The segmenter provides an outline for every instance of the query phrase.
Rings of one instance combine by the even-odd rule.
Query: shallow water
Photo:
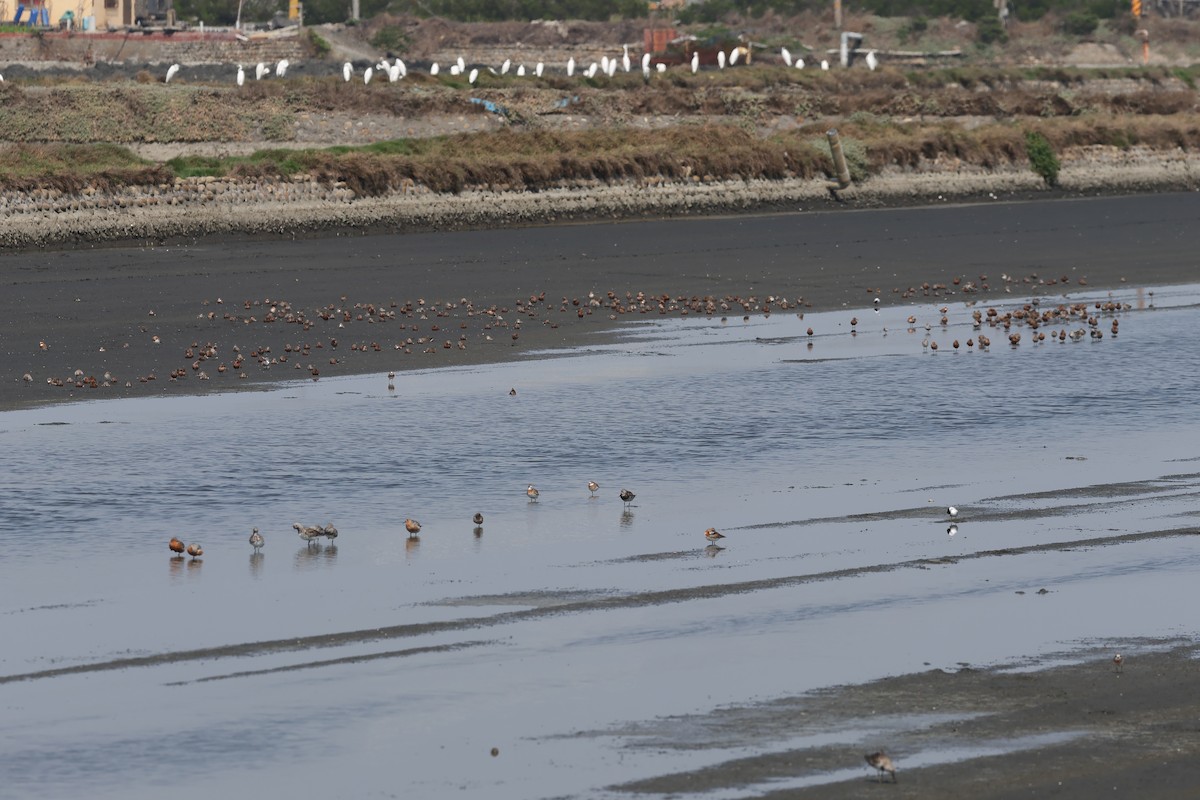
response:
[[[989,353],[949,347],[974,335],[967,306],[954,303],[944,329],[936,307],[911,306],[751,318],[666,320],[629,327],[616,342],[491,367],[402,373],[391,391],[384,375],[300,383],[270,391],[197,398],[104,401],[0,413],[0,441],[9,467],[0,492],[0,796],[210,797],[219,792],[502,797],[596,796],[605,786],[691,767],[726,754],[678,729],[673,750],[627,748],[629,724],[928,668],[1034,660],[1073,641],[1195,635],[1188,607],[1176,599],[1196,583],[1200,559],[1190,534],[1198,525],[1200,352],[1187,344],[1200,318],[1200,286],[1121,291],[1120,336],[1091,340],[1010,345],[997,330]],[[290,526],[336,523],[337,545],[305,546]],[[204,545],[203,560],[172,559],[165,544],[172,535]],[[760,753],[796,745],[749,735],[739,747]],[[268,539],[259,556],[246,543],[252,525]],[[424,523],[419,543],[405,537],[404,517]],[[712,525],[728,537],[710,550],[701,533]],[[624,486],[638,494],[627,509],[615,495]],[[952,537],[944,507],[961,509]],[[843,742],[868,733],[826,731]],[[1109,293],[1078,294],[1072,300],[1106,300]]]

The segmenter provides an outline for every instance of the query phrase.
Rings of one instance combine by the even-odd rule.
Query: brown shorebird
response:
[[[868,764],[878,770],[877,778],[881,783],[883,773],[887,772],[891,774],[893,781],[898,782],[896,774],[896,769],[891,759],[884,752],[880,751],[872,754],[865,754],[865,758]]]
[[[194,544],[189,544],[186,549],[187,554],[192,557],[193,560],[203,555],[203,551],[200,545]]]
[[[321,529],[313,527],[303,526],[298,523],[293,523],[293,528],[295,529],[302,540],[309,544],[318,539],[323,535]]]
[[[473,521],[475,525],[479,526],[483,524],[484,518],[481,513],[477,512],[473,517]]]
[[[536,502],[538,499],[540,493],[533,484],[529,484],[526,493],[529,498],[530,498],[530,502]]]
[[[587,486],[591,495],[591,496],[595,496],[595,492],[600,488],[598,483],[594,481],[588,481]]]
[[[1118,652],[1112,659],[1117,673],[1121,673],[1123,670],[1123,662],[1124,660],[1122,655]]]
[[[420,531],[422,526],[418,521],[408,518],[407,517],[404,523],[406,531],[412,536],[416,536]]]
[[[263,536],[259,532],[258,528],[254,527],[249,538],[249,542],[257,553],[264,545],[265,541]]]
[[[173,537],[169,543],[169,549],[176,554],[182,555],[185,551],[185,546],[183,542],[177,538]]]
[[[708,528],[704,533],[705,537],[711,542],[715,542],[726,537],[714,528]]]
[[[338,537],[339,533],[333,524],[331,523],[324,526],[317,526],[318,531],[332,542],[332,541]]]
[[[620,498],[627,506],[632,502],[636,495],[632,492],[626,489],[621,489],[619,493]]]

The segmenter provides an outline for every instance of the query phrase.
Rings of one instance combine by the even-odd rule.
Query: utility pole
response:
[[[351,0],[351,19],[356,20],[360,19],[360,0]]]
[[[842,29],[843,23],[842,0],[834,0],[834,17],[835,29],[840,31]]]

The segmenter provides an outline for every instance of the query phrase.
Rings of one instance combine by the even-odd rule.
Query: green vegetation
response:
[[[405,29],[397,25],[385,25],[378,29],[370,41],[371,46],[395,55],[400,55],[405,53],[410,45],[410,41]]]
[[[1044,135],[1036,131],[1028,131],[1025,136],[1026,149],[1030,164],[1036,174],[1040,176],[1049,188],[1057,186],[1060,167],[1058,159],[1050,143]]]

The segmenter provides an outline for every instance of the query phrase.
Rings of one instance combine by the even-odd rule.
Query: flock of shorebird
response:
[[[651,53],[645,51],[635,63],[627,45],[622,45],[623,52],[620,57],[604,55],[584,68],[571,56],[561,68],[567,77],[581,76],[590,80],[599,76],[614,78],[618,72],[632,73],[637,65],[645,81],[654,74],[664,74],[668,69],[667,63],[655,62]],[[360,75],[364,85],[369,85],[376,76],[393,84],[406,77],[410,71],[404,61],[397,57],[390,63],[386,57],[365,68]],[[540,59],[531,67],[506,59],[498,66],[483,65],[482,69],[495,76],[533,77],[542,78],[547,69],[546,63]],[[718,70],[750,62],[751,52],[746,46],[739,46],[717,52],[716,63]],[[258,62],[253,69],[253,80],[260,81],[273,75],[278,78],[285,77],[290,66],[289,60],[283,58],[272,67],[265,62]],[[450,76],[466,76],[469,84],[474,85],[482,72],[480,66],[470,65],[461,54],[446,70]],[[784,46],[779,53],[780,62],[787,68],[803,69],[807,66],[804,57],[795,56]],[[695,75],[701,68],[699,52],[695,52],[680,66]],[[349,83],[358,75],[353,63],[345,62],[341,72],[343,81]],[[249,75],[243,64],[237,64],[234,81],[239,87],[244,85]],[[864,63],[872,72],[878,68],[879,60],[875,50],[866,53]],[[178,63],[168,66],[163,83],[169,83],[181,71]],[[437,61],[428,67],[428,76],[436,77],[443,71]],[[823,59],[818,62],[821,70],[828,71],[831,67],[829,60]]]

